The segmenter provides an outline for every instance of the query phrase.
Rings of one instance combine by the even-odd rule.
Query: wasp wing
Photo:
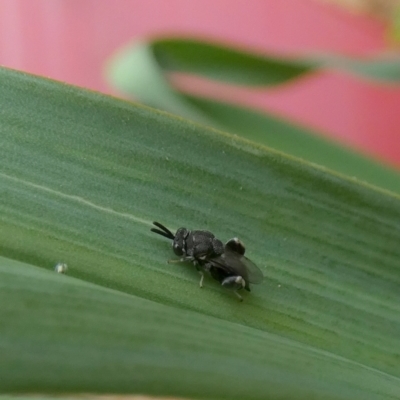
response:
[[[243,255],[237,252],[232,251],[226,248],[223,254],[215,258],[208,260],[211,265],[224,271],[228,274],[237,275],[242,276],[245,280],[247,282],[255,284],[261,283],[264,277],[261,271],[253,262]]]

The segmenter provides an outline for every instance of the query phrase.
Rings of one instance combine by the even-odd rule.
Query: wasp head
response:
[[[181,256],[186,253],[186,239],[189,233],[187,229],[182,227],[178,229],[176,233],[172,244],[173,250],[176,255]]]

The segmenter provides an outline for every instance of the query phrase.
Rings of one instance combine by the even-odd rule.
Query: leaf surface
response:
[[[1,333],[0,384],[2,391],[54,392],[115,392],[148,393],[203,398],[264,398],[391,399],[399,388],[400,310],[399,283],[400,200],[397,196],[327,172],[254,143],[143,107],[39,78],[1,69],[0,174]],[[154,219],[174,230],[180,226],[211,231],[224,241],[236,235],[246,243],[246,254],[265,274],[264,284],[253,286],[242,303],[209,278],[201,291],[198,287],[198,275],[192,265],[166,263],[173,255],[169,241],[149,231]],[[60,276],[51,271],[57,262],[67,262],[70,276]]]

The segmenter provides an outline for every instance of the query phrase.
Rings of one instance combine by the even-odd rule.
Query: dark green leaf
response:
[[[1,265],[0,284],[0,384],[3,390],[62,393],[71,391],[160,393],[203,398],[280,399],[386,399],[395,398],[399,386],[400,334],[400,247],[400,198],[324,171],[229,134],[218,132],[150,109],[50,81],[1,69],[0,170],[0,243]],[[150,232],[152,220],[158,220],[172,229],[182,226],[208,229],[224,240],[237,235],[246,243],[248,256],[262,269],[266,278],[262,285],[254,285],[242,304],[229,292],[208,278],[202,291],[198,287],[198,275],[192,265],[166,263],[173,255],[170,242]],[[52,270],[57,261],[68,263],[71,278],[33,267]]]

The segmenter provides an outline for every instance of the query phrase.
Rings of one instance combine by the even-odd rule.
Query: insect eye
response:
[[[184,248],[182,244],[183,243],[176,242],[176,240],[173,244],[173,250],[176,255],[181,256],[183,253],[183,248]]]

